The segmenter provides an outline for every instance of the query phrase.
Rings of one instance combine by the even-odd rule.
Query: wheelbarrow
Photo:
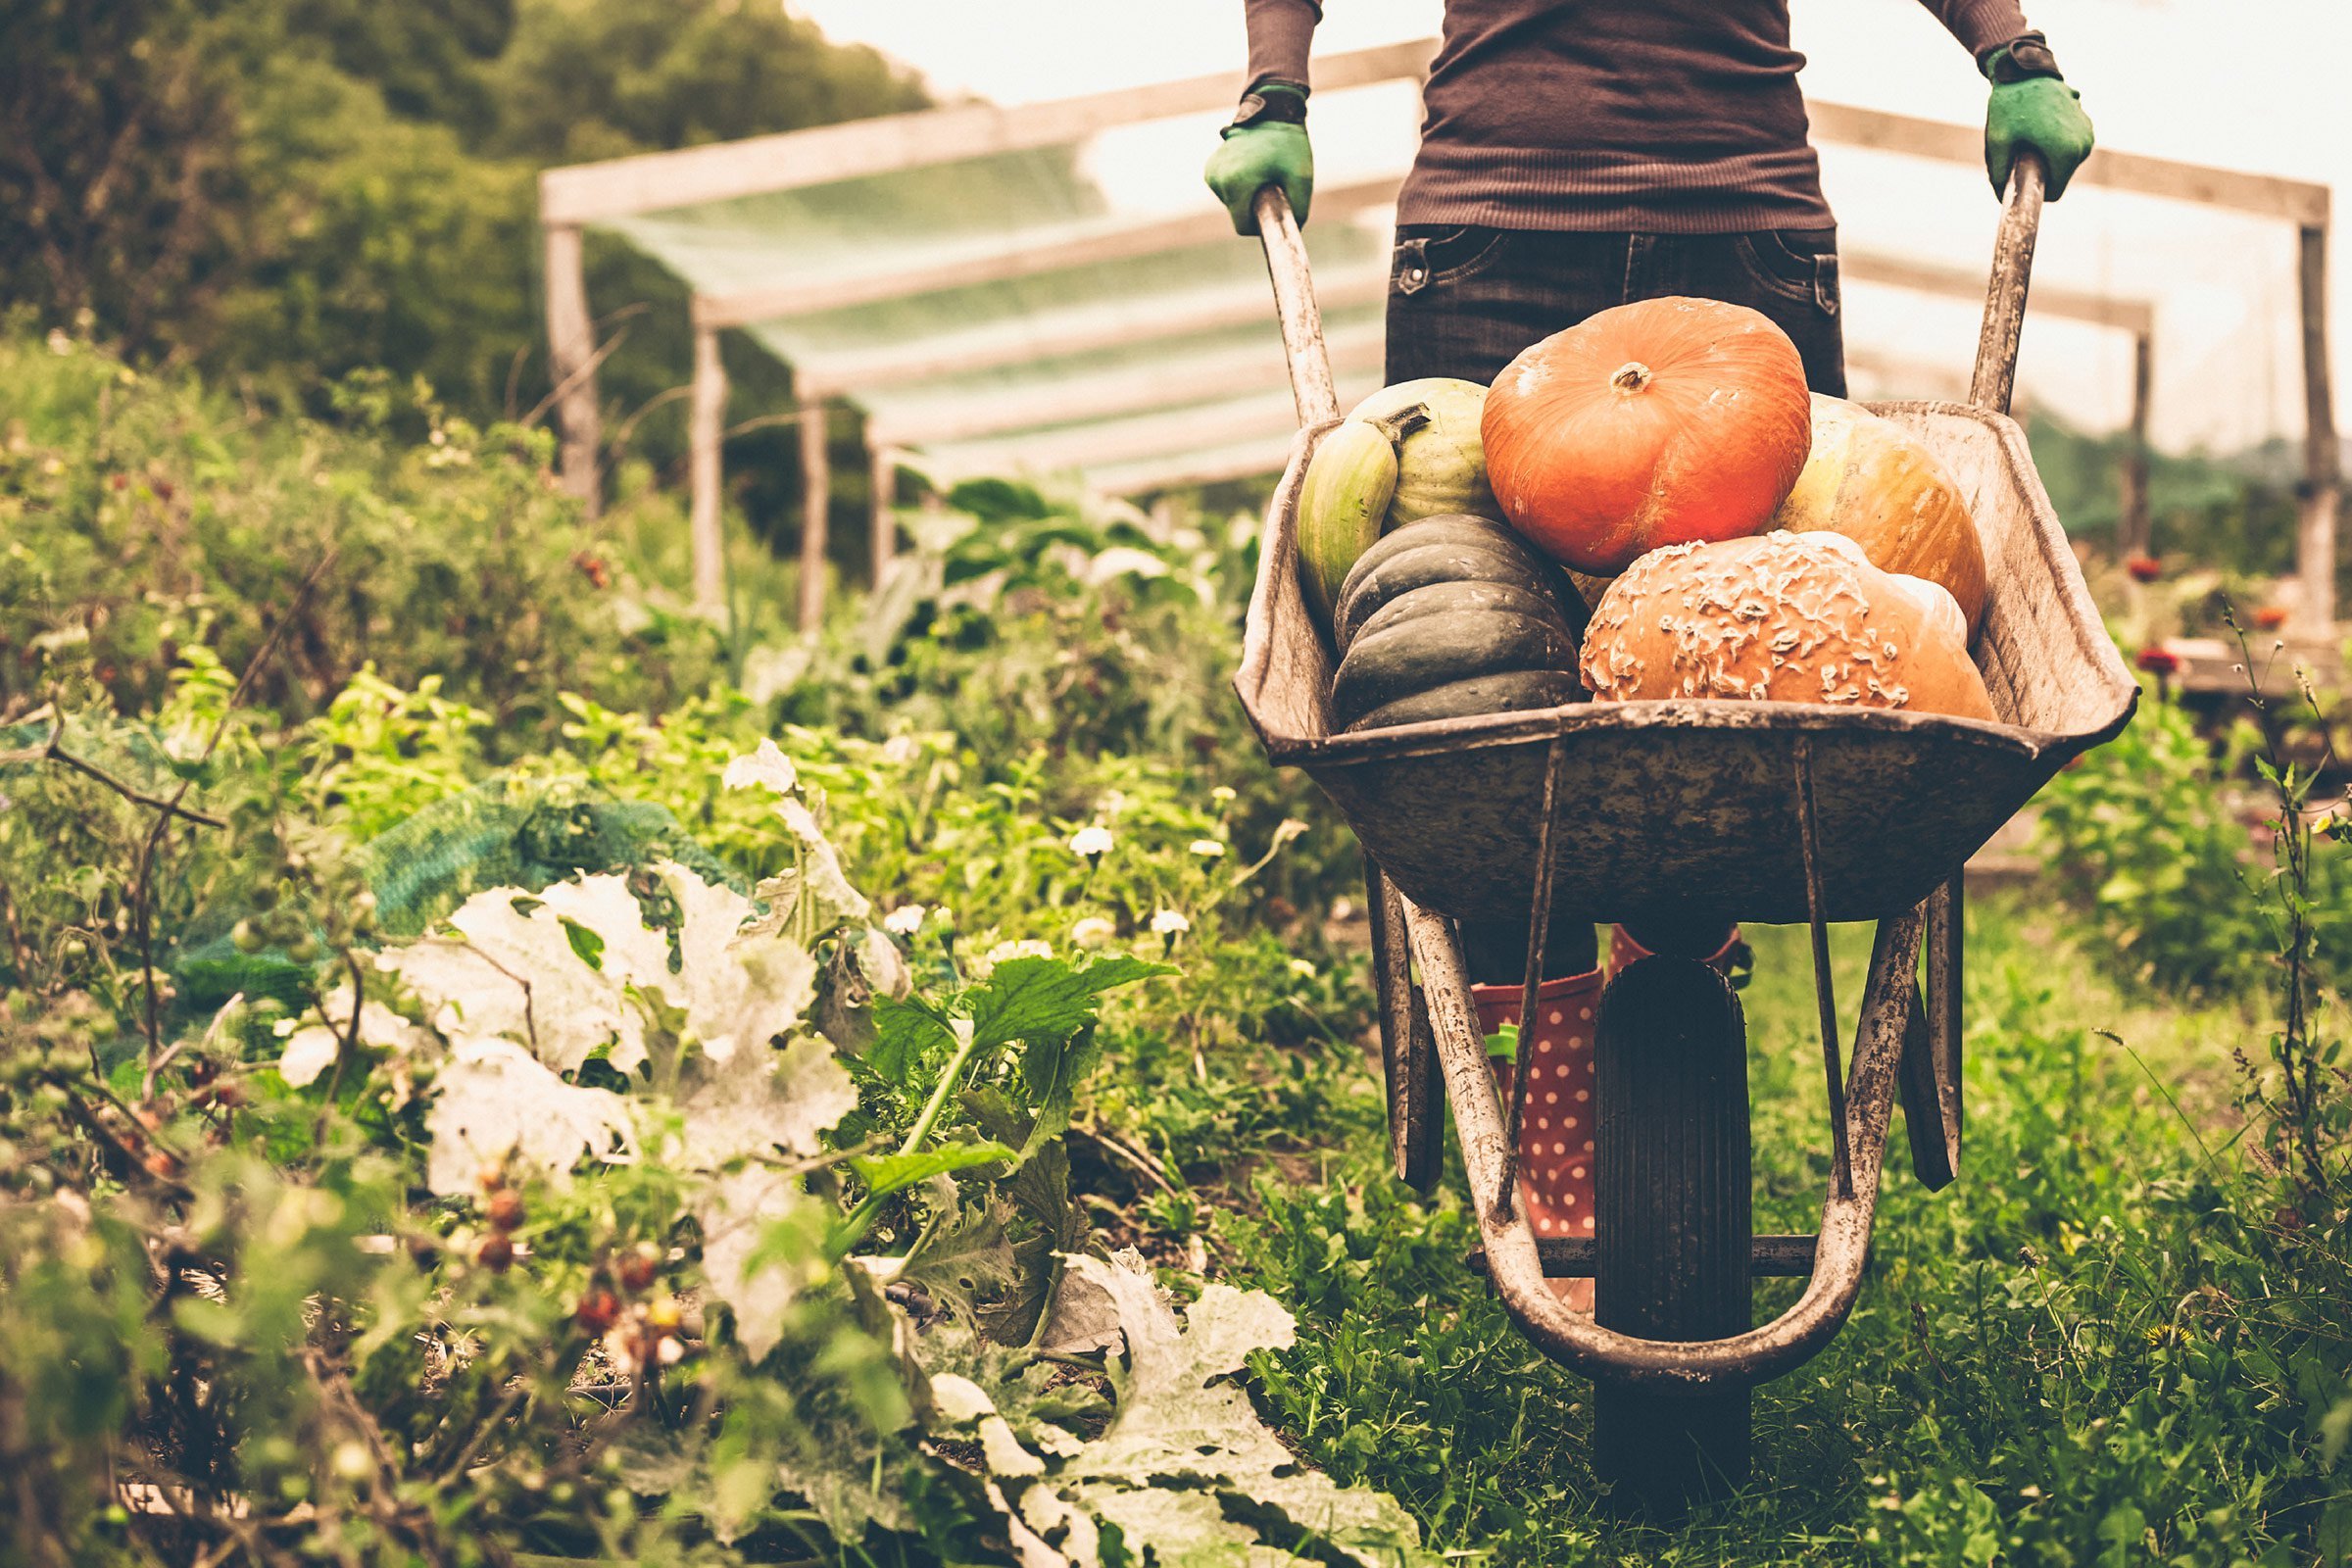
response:
[[[1299,230],[1277,189],[1255,202],[1302,430],[1268,508],[1236,690],[1271,760],[1304,768],[1346,817],[1365,850],[1373,965],[1396,1176],[1428,1192],[1444,1151],[1439,1099],[1451,1106],[1492,1285],[1517,1327],[1546,1354],[1594,1380],[1594,1468],[1623,1499],[1669,1507],[1745,1479],[1752,1387],[1802,1365],[1843,1326],[1863,1282],[1894,1099],[1902,1098],[1914,1173],[1932,1190],[1956,1177],[1962,1151],[1963,865],[2062,765],[2124,728],[2139,695],[2097,614],[2008,406],[2042,198],[2044,171],[2029,156],[2012,176],[1996,242],[1970,401],[1872,404],[1934,448],[1966,494],[1986,553],[1989,592],[1978,655],[1998,721],[1792,704],[1678,700],[1570,706],[1335,734],[1328,700],[1333,662],[1300,598],[1296,514],[1307,461],[1339,416]],[[1526,919],[1525,1017],[1535,1017],[1545,931],[1555,909],[1582,919],[1692,924],[1717,918],[1811,925],[1832,1166],[1816,1235],[1753,1236],[1744,1024],[1736,995],[1694,957],[1648,957],[1615,977],[1597,1007],[1592,1147],[1596,1191],[1590,1235],[1538,1238],[1519,1204],[1516,1162],[1529,1064],[1522,1054],[1503,1104],[1473,1006],[1456,921]],[[1843,1058],[1826,926],[1878,922],[1850,1065]],[[1752,1324],[1753,1276],[1804,1275],[1800,1298],[1770,1323]],[[1596,1284],[1592,1316],[1568,1308],[1546,1279],[1591,1275]]]

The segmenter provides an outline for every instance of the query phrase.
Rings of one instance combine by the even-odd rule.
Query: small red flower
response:
[[[2168,676],[2179,672],[2182,662],[2179,656],[2162,646],[2152,645],[2139,650],[2135,662],[2139,669],[2160,676]]]
[[[2277,630],[2284,625],[2288,617],[2288,612],[2284,608],[2274,605],[2265,605],[2255,610],[2253,617],[2255,625],[2262,630]]]
[[[112,488],[119,492],[127,489],[130,482],[129,477],[125,474],[118,473],[112,476]]]
[[[2152,583],[2162,576],[2162,564],[2156,557],[2144,555],[2131,557],[2125,564],[2126,571],[2138,583]]]
[[[572,559],[572,564],[585,575],[596,589],[604,589],[610,585],[610,568],[602,559],[588,552],[579,552]]]

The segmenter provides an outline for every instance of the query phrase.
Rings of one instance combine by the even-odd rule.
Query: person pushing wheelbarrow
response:
[[[1441,47],[1428,74],[1420,150],[1400,193],[1387,307],[1386,380],[1453,377],[1489,384],[1524,348],[1610,307],[1667,295],[1700,295],[1759,310],[1789,336],[1815,393],[1845,394],[1836,230],[1811,144],[1786,0],[1447,0]],[[1554,917],[1545,948],[1519,1154],[1521,1199],[1538,1235],[1587,1235],[1592,1230],[1592,1033],[1603,978],[1591,922]],[[1242,235],[1258,231],[1250,204],[1266,185],[1280,187],[1301,223],[1309,214],[1314,168],[1306,125],[1310,39],[1321,15],[1318,0],[1246,0],[1250,82],[1204,173]],[[1990,84],[1984,142],[1987,172],[1997,196],[2022,150],[2039,154],[2053,200],[2093,148],[2092,126],[2047,46],[2014,0],[1920,0],[1973,56]],[[1521,1020],[1524,924],[1467,924],[1461,933],[1481,1024],[1490,1034]],[[1613,933],[1613,968],[1653,953],[1705,958],[1728,970],[1741,959],[1737,931],[1706,922]],[[1591,1310],[1591,1279],[1552,1281],[1573,1306]]]

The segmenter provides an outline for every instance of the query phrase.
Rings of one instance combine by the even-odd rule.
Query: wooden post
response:
[[[724,549],[721,518],[722,475],[722,436],[728,384],[714,328],[700,327],[695,331],[690,432],[690,526],[695,606],[699,611],[715,615],[724,611]]]
[[[2306,224],[2300,228],[2300,293],[2303,364],[2307,409],[2307,470],[2298,530],[2299,606],[2304,629],[2315,634],[2331,634],[2334,622],[2337,516],[2341,494],[2341,463],[2332,408],[2327,314],[2327,227]]]
[[[2149,511],[2149,457],[2147,427],[2152,379],[2152,334],[2142,331],[2134,336],[2134,363],[2129,439],[2120,476],[2121,494],[2117,536],[2118,554],[2127,559],[2151,553],[2152,525]]]
[[[567,490],[582,499],[591,517],[602,507],[597,466],[601,437],[594,357],[594,327],[586,297],[581,230],[577,225],[552,224],[544,228],[545,294],[549,342],[549,365],[561,436],[560,470]]]
[[[870,547],[872,582],[878,590],[895,559],[897,544],[896,505],[897,452],[885,444],[876,444],[871,452],[870,486],[871,542]]]
[[[826,406],[820,397],[802,401],[800,429],[804,486],[799,625],[803,635],[813,635],[821,626],[824,605],[829,499]]]

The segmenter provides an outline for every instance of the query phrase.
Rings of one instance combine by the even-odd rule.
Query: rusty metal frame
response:
[[[1479,1208],[1478,1219],[1491,1279],[1512,1320],[1544,1353],[1585,1375],[1630,1385],[1690,1393],[1766,1381],[1799,1366],[1834,1337],[1850,1312],[1862,1283],[1924,930],[1923,910],[1880,923],[1846,1094],[1853,1189],[1842,1197],[1833,1186],[1824,1200],[1813,1267],[1800,1300],[1772,1322],[1734,1338],[1686,1344],[1643,1340],[1599,1327],[1590,1316],[1573,1311],[1549,1290],[1534,1233],[1522,1214]],[[1472,1194],[1494,1193],[1503,1170],[1505,1144],[1503,1112],[1475,1018],[1459,940],[1450,923],[1407,902],[1404,912]]]

